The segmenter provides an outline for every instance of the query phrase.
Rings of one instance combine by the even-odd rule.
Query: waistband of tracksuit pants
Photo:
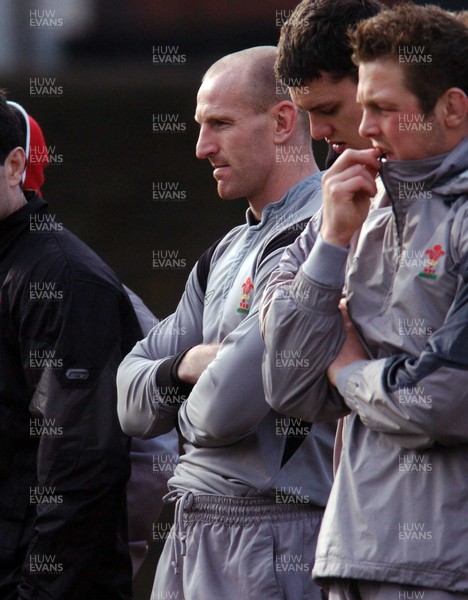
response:
[[[179,571],[179,558],[185,556],[187,535],[186,526],[190,523],[200,522],[209,523],[218,523],[226,525],[244,525],[252,523],[277,522],[286,522],[300,519],[321,518],[324,509],[290,496],[273,498],[265,497],[238,497],[202,494],[195,494],[191,491],[173,490],[164,497],[165,502],[176,501],[174,528],[172,540],[173,546],[173,560],[171,564],[177,574]]]
[[[267,521],[274,522],[281,522],[295,520],[299,518],[310,518],[312,514],[322,515],[324,509],[304,502],[298,501],[291,497],[287,498],[280,497],[276,498],[260,497],[236,497],[212,495],[193,495],[193,501],[189,509],[184,511],[184,521],[189,522],[205,522],[229,524],[237,524],[258,523]]]

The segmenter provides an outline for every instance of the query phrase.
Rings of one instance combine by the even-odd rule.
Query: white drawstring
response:
[[[184,519],[184,510],[190,510],[193,504],[194,496],[192,492],[188,490],[182,493],[180,490],[173,490],[164,496],[163,500],[165,503],[176,501],[173,538],[172,542],[173,558],[171,565],[174,569],[175,574],[179,573],[178,565],[179,561],[179,553],[183,558],[186,554],[186,541],[187,537]],[[179,541],[179,552],[178,551],[177,544]]]

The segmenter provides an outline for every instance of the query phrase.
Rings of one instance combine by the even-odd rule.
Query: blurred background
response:
[[[193,117],[199,83],[206,68],[224,54],[256,45],[276,44],[281,26],[297,4],[296,0],[170,0],[0,0],[0,86],[7,90],[8,98],[20,102],[42,125],[51,161],[42,193],[57,221],[73,231],[111,265],[123,282],[139,294],[159,319],[173,312],[189,272],[202,252],[231,227],[243,221],[246,208],[245,200],[226,202],[218,198],[209,162],[197,160],[194,153],[198,129]],[[135,586],[135,600],[148,600],[160,542],[155,542]],[[163,256],[167,253],[175,259],[171,269],[153,269],[153,256]],[[452,10],[467,8],[465,0],[438,1],[433,3]],[[323,166],[325,150],[321,144],[314,145],[319,164]]]
[[[243,0],[85,0],[2,0],[0,4],[0,86],[7,89],[9,99],[18,101],[41,123],[51,159],[43,191],[55,218],[85,241],[112,266],[123,281],[141,296],[159,318],[171,313],[180,295],[189,271],[200,254],[227,230],[244,219],[245,200],[221,201],[217,196],[209,162],[197,160],[194,153],[198,130],[193,118],[199,81],[207,67],[224,54],[255,45],[276,44],[281,26],[297,4],[296,0],[267,0],[250,2]],[[162,257],[168,251],[175,258],[173,269],[153,269],[153,252]],[[449,9],[462,9],[467,0],[449,0],[436,3]],[[323,166],[324,150],[320,143],[315,148],[319,163]]]

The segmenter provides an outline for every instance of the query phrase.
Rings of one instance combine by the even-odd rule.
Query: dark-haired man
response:
[[[175,430],[163,436],[149,440],[132,439],[130,455],[131,467],[131,475],[127,485],[128,537],[133,579],[135,578],[143,562],[148,550],[152,529],[163,508],[162,498],[167,489],[167,480],[172,474],[178,454],[178,436]],[[22,132],[25,142],[26,166],[23,176],[23,191],[27,197],[33,198],[35,194],[42,198],[42,189],[45,179],[45,169],[49,163],[48,151],[42,130],[37,121],[19,104],[9,100],[8,105],[13,108],[20,120]],[[124,286],[131,302],[141,328],[142,336],[147,335],[157,320],[151,312],[134,292]],[[155,470],[154,465],[164,463],[172,468],[161,470]],[[110,390],[115,400],[115,390],[113,386]],[[46,292],[43,299],[47,299]]]
[[[258,304],[265,285],[285,246],[300,233],[301,227],[319,207],[320,177],[313,157],[306,115],[300,115],[274,76],[276,47],[258,47],[231,54],[217,61],[205,74],[197,98],[196,119],[200,127],[196,157],[210,161],[220,197],[224,200],[248,199],[246,223],[233,229],[202,256],[188,278],[186,289],[174,314],[158,324],[130,353],[119,368],[119,417],[126,433],[149,438],[178,425],[185,440],[184,452],[169,484],[173,498],[177,500],[175,525],[158,564],[152,599],[173,597],[179,600],[248,599],[321,600],[320,590],[310,576],[321,515],[331,483],[331,463],[335,427],[328,424],[313,427],[281,417],[266,404],[260,371],[264,348],[258,325]],[[309,367],[295,355],[278,356],[279,363]]]
[[[17,115],[2,96],[0,100],[0,482],[0,597],[4,600],[43,600],[54,598],[77,600],[85,597],[101,600],[131,599],[131,565],[128,550],[126,526],[125,488],[129,473],[128,438],[122,433],[117,418],[115,376],[118,365],[124,355],[142,334],[130,302],[114,273],[88,248],[59,224],[35,192],[23,192],[21,184],[25,167],[25,138]]]
[[[309,113],[311,136],[316,140],[325,140],[329,145],[328,165],[347,148],[365,149],[370,146],[369,141],[359,135],[358,129],[363,110],[356,102],[357,68],[351,59],[351,50],[348,37],[348,30],[362,20],[377,14],[384,6],[377,0],[303,0],[296,8],[282,28],[278,48],[278,58],[276,64],[277,75],[284,85],[290,86],[291,96],[296,105]]]
[[[419,597],[427,600],[468,599],[467,525],[468,491],[466,472],[468,461],[468,358],[465,345],[468,334],[468,97],[468,31],[461,22],[441,9],[407,4],[382,13],[360,24],[352,37],[355,59],[359,67],[358,100],[364,111],[360,132],[372,142],[372,150],[347,150],[323,177],[323,219],[316,219],[283,258],[267,288],[264,321],[266,347],[265,378],[268,400],[277,411],[314,422],[346,414],[338,468],[318,543],[314,575],[330,589],[330,600],[384,600]],[[277,372],[271,354],[289,345],[311,359],[311,369],[298,377]],[[387,192],[385,202],[367,214],[379,171]],[[346,282],[347,308],[337,308]],[[289,305],[281,301],[291,289]]]

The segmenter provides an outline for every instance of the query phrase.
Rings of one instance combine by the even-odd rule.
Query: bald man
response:
[[[246,599],[320,600],[321,592],[311,579],[316,537],[331,485],[334,427],[327,424],[315,426],[281,417],[266,404],[260,371],[264,349],[259,331],[258,303],[271,272],[275,269],[285,246],[292,242],[319,207],[321,178],[312,155],[306,115],[299,115],[286,90],[274,79],[275,47],[257,47],[226,56],[207,70],[199,90],[195,118],[201,128],[195,154],[211,163],[219,196],[224,200],[247,198],[246,223],[235,228],[203,254],[189,276],[185,292],[175,312],[151,331],[124,360],[118,374],[120,422],[126,434],[145,438],[163,434],[179,424],[185,451],[169,484],[171,498],[177,502],[174,527],[159,562],[152,597],[182,600]],[[278,354],[279,363],[303,369],[309,366],[290,348]]]

